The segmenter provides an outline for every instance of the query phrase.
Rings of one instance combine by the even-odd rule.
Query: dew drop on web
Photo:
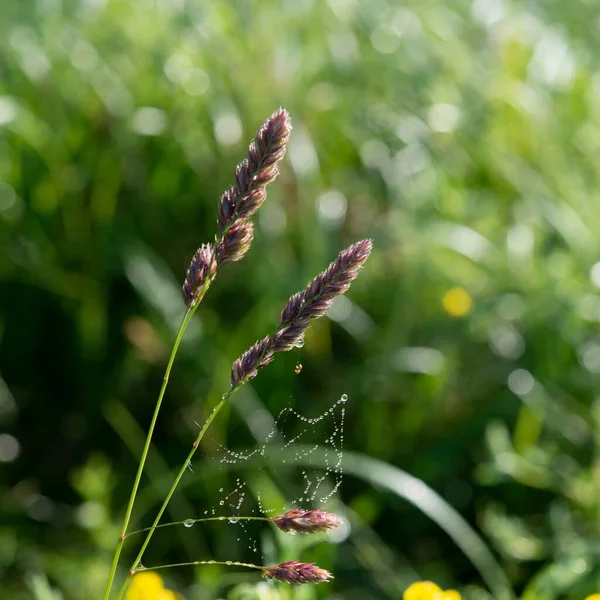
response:
[[[187,519],[183,521],[183,523],[184,527],[189,528],[191,528],[194,524],[194,520],[192,519]]]
[[[229,523],[234,524],[238,523],[240,518],[232,516],[228,518]]]

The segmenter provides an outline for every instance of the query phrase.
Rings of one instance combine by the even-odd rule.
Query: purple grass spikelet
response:
[[[310,563],[302,563],[298,561],[289,561],[280,564],[263,568],[264,575],[267,579],[280,581],[295,585],[299,585],[309,583],[320,583],[327,582],[334,577],[330,572],[315,565]]]
[[[231,187],[223,193],[219,201],[218,220],[218,225],[219,231],[223,231],[230,222],[232,222],[236,206],[235,188]]]
[[[254,230],[252,222],[248,222],[235,225],[226,231],[222,238],[217,244],[216,253],[217,264],[222,264],[241,260],[249,249],[254,235]]]
[[[232,364],[231,383],[232,387],[236,387],[242,380],[249,380],[256,376],[259,369],[267,365],[274,358],[274,353],[271,347],[271,338],[268,336],[257,342]]]
[[[280,327],[276,333],[271,338],[274,351],[277,352],[288,351],[302,346],[304,342],[304,335],[309,326],[308,320],[306,321],[293,323],[284,327]]]
[[[188,268],[182,289],[185,303],[188,307],[198,300],[204,289],[206,284],[214,275],[217,265],[214,254],[214,247],[210,244],[202,244],[202,246],[196,251]]]
[[[272,182],[279,173],[278,164],[285,155],[286,147],[292,127],[289,115],[285,109],[281,108],[266,119],[249,147],[248,157],[237,166],[235,185],[228,190],[221,196],[217,220],[220,233],[224,232],[237,222],[247,220],[260,208],[266,197],[265,186]]]
[[[334,514],[323,511],[319,509],[306,510],[301,508],[295,508],[282,515],[270,519],[281,531],[292,534],[301,533],[301,534],[325,532],[338,527],[342,524],[341,519]]]
[[[321,317],[327,311],[335,297],[344,293],[349,289],[351,283],[357,276],[372,250],[372,240],[366,239],[356,243],[339,253],[337,259],[330,264],[327,269],[315,277],[303,292],[295,294],[291,297],[281,314],[280,319],[281,325],[295,322],[308,320]]]
[[[252,241],[254,232],[252,224],[247,222],[266,200],[266,185],[272,182],[278,174],[278,164],[284,156],[292,127],[289,115],[285,109],[281,108],[264,121],[255,138],[250,144],[247,158],[236,167],[235,185],[224,192],[219,200],[218,219],[219,234],[215,243],[216,247],[205,245],[201,246],[193,257],[182,288],[185,302],[188,308],[196,302],[206,290],[204,285],[210,285],[218,265],[239,260],[246,254]],[[206,262],[206,253],[209,246],[212,252],[210,263]]]
[[[335,297],[344,293],[348,290],[352,282],[357,276],[372,250],[372,241],[367,239],[358,242],[339,253],[337,259],[330,264],[327,269],[315,277],[303,292],[299,292],[290,297],[280,316],[280,326],[274,334],[261,340],[234,362],[230,381],[233,389],[244,381],[254,378],[258,371],[272,360],[276,352],[288,351],[303,344],[304,335],[312,320],[323,316],[332,303]]]

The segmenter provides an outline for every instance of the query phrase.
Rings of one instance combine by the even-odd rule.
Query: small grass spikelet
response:
[[[219,205],[218,218],[219,233],[223,233],[237,222],[247,220],[260,208],[266,197],[265,187],[275,179],[279,172],[278,164],[285,155],[286,147],[292,127],[289,115],[285,109],[280,108],[265,121],[257,133],[256,137],[250,145],[247,159],[237,166],[235,185],[227,190],[221,197]]]
[[[264,575],[267,579],[285,582],[294,585],[298,585],[310,583],[320,583],[327,582],[334,577],[330,572],[311,563],[303,563],[295,560],[268,567],[263,567]]]
[[[253,224],[250,222],[235,225],[227,230],[217,245],[216,253],[217,263],[222,264],[230,262],[235,262],[241,260],[249,249],[254,235]]]
[[[342,522],[341,519],[334,514],[323,511],[319,509],[307,510],[299,508],[294,508],[282,515],[272,518],[272,521],[281,531],[293,534],[299,533],[303,534],[325,532],[340,526]]]
[[[188,268],[182,289],[186,305],[189,306],[201,296],[207,284],[214,276],[217,265],[214,254],[214,247],[210,244],[202,244],[194,255]]]

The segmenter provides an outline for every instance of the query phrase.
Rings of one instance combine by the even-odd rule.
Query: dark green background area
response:
[[[289,110],[294,127],[286,158],[258,216],[253,246],[243,261],[222,268],[188,331],[175,365],[134,515],[136,527],[149,525],[201,423],[227,387],[232,362],[257,339],[275,330],[283,304],[351,242],[372,237],[375,250],[349,294],[309,331],[304,347],[279,357],[237,395],[214,423],[169,510],[169,521],[202,516],[242,477],[247,489],[244,511],[278,507],[299,496],[300,470],[270,461],[220,468],[222,448],[251,450],[261,443],[255,420],[289,407],[310,418],[321,414],[346,393],[344,440],[347,464],[341,489],[327,505],[350,523],[349,533],[335,541],[277,534],[267,523],[239,535],[229,524],[167,528],[155,536],[144,560],[146,566],[193,560],[314,561],[337,576],[328,586],[295,588],[262,585],[254,572],[216,567],[164,571],[167,584],[189,600],[396,599],[413,580],[430,579],[471,599],[579,600],[600,589],[599,536],[600,211],[599,206],[600,122],[599,11],[594,2],[328,0],[205,2],[198,0],[6,0],[0,5],[0,598],[99,599],[175,333],[185,310],[179,289],[194,249],[215,237],[218,197],[234,181],[234,170],[263,120],[281,105]],[[320,444],[311,472],[317,474],[327,448],[325,422],[299,441]],[[455,317],[447,301],[458,287],[473,300],[470,311]],[[126,545],[120,579],[140,539],[132,538]],[[281,430],[292,438],[299,424],[288,419]]]

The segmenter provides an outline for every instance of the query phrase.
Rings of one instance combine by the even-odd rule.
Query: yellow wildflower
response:
[[[403,600],[461,600],[460,594],[454,590],[446,590],[444,591],[431,581],[423,581],[414,583],[403,593]]]
[[[585,600],[600,600],[600,593],[595,593],[586,597]]]
[[[126,600],[181,600],[181,596],[170,590],[164,588],[163,581],[159,575],[151,571],[144,571],[135,575],[127,593]]]
[[[435,600],[461,600],[461,595],[455,590],[444,590],[439,598]]]
[[[463,317],[471,311],[473,303],[473,299],[467,290],[461,287],[453,287],[444,294],[442,301],[443,306],[447,313],[454,317]]]

